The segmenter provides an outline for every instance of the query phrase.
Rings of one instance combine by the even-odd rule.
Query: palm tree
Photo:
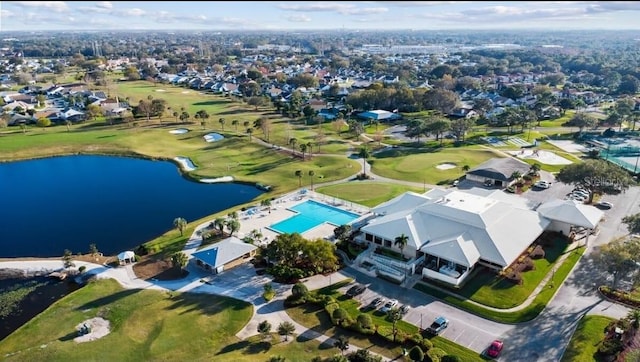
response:
[[[534,175],[536,177],[541,169],[541,165],[537,163],[533,163],[530,168],[530,173]]]
[[[177,252],[172,255],[171,259],[172,263],[175,268],[179,268],[181,270],[185,268],[188,263],[188,256],[183,252]]]
[[[226,224],[226,220],[223,218],[216,218],[213,222],[214,227],[219,230],[220,234],[223,235],[224,233],[224,228]]]
[[[178,217],[174,219],[173,223],[174,227],[180,231],[181,236],[183,236],[184,229],[186,228],[187,222],[184,218],[180,217]]]
[[[636,330],[640,327],[640,309],[632,309],[627,313],[627,318],[631,323]]]
[[[371,152],[369,148],[366,146],[362,146],[359,151],[359,158],[360,156],[363,160],[363,174],[366,178],[366,160],[371,156]]]
[[[288,341],[288,336],[293,334],[295,330],[295,326],[291,322],[287,321],[280,323],[278,327],[278,333],[281,335],[285,336],[285,341]]]
[[[295,155],[295,150],[297,142],[297,139],[295,138],[290,138],[289,141],[289,145],[291,146],[292,154]]]
[[[334,342],[333,346],[340,350],[341,354],[344,355],[345,351],[349,349],[350,346],[348,341],[346,337],[342,336],[339,336]]]
[[[305,159],[305,154],[307,150],[307,145],[305,144],[300,144],[300,146],[299,147],[302,154],[303,162]]]
[[[232,124],[235,128],[236,134],[238,130],[239,121],[237,119],[233,119],[235,120],[232,120]]]
[[[303,174],[301,170],[296,170],[295,173],[295,177],[296,175],[299,179],[299,187],[301,187],[302,174]]]
[[[400,250],[401,254],[403,254],[403,250],[406,246],[408,244],[409,238],[408,236],[403,233],[401,235],[395,238],[394,245],[398,246]]]
[[[267,198],[268,199],[263,199],[261,202],[261,206],[267,207],[268,208],[268,212],[271,213],[271,200]]]
[[[247,128],[246,132],[249,136],[249,140],[250,142],[252,141],[252,137],[253,129],[251,128]]]
[[[219,121],[219,122],[221,126],[221,131],[225,131],[224,130],[225,119],[224,118],[220,118]]]
[[[470,166],[465,164],[465,165],[462,166],[462,169],[465,173],[469,171],[470,170]]]
[[[309,176],[311,181],[311,189],[313,192],[314,188],[314,180],[315,172],[313,170],[309,170],[308,173]]]

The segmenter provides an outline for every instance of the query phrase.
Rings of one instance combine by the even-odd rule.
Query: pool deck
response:
[[[263,239],[260,244],[268,243],[280,234],[268,228],[271,225],[298,214],[288,209],[307,200],[312,200],[326,204],[347,211],[357,214],[361,216],[369,212],[368,208],[331,197],[310,191],[304,193],[296,192],[281,197],[272,201],[270,212],[267,207],[260,206],[256,207],[257,212],[250,216],[247,212],[239,212],[240,229],[237,235],[241,239],[255,229],[260,230],[263,235]],[[333,237],[333,232],[336,226],[326,223],[324,223],[316,227],[303,233],[302,236],[307,239],[329,239]]]

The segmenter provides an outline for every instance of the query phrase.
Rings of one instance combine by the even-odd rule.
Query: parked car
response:
[[[410,307],[407,305],[402,305],[399,309],[402,315],[406,315],[409,311]]]
[[[434,335],[438,335],[439,334],[447,328],[449,323],[448,319],[442,316],[438,316],[434,321],[428,328],[427,331],[432,334]]]
[[[358,295],[363,293],[366,289],[366,286],[359,284],[353,286],[347,290],[346,295],[349,297],[354,297]]]
[[[504,345],[503,341],[499,340],[494,340],[490,345],[488,348],[486,353],[488,357],[495,358],[499,357]]]
[[[384,305],[384,299],[383,299],[380,297],[376,297],[376,298],[372,300],[370,304],[370,308],[375,309],[376,309],[382,305],[383,303]]]
[[[602,209],[611,209],[613,206],[613,204],[609,202],[605,201],[601,201],[594,205],[595,206]]]
[[[452,184],[453,187],[457,187],[459,183],[459,180],[454,180]]]
[[[547,181],[542,180],[538,180],[534,185],[534,187],[538,188],[547,189],[551,186],[551,183]]]
[[[387,313],[388,312],[398,304],[398,302],[396,299],[392,299],[388,301],[387,301],[381,309],[381,312]]]

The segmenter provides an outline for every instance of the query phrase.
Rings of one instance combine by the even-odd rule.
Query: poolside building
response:
[[[551,202],[543,205],[542,212],[538,212],[535,205],[524,198],[497,190],[486,190],[475,188],[467,191],[434,189],[423,194],[408,192],[372,209],[375,217],[359,230],[357,241],[370,244],[370,249],[359,259],[375,266],[377,274],[402,282],[409,275],[417,273],[424,277],[455,285],[461,285],[476,267],[482,266],[498,271],[506,269],[515,261],[546,231],[566,231],[577,225],[594,228],[602,218],[603,212],[589,205],[576,206]],[[405,261],[390,257],[378,252],[384,249],[401,253]],[[406,236],[406,244],[397,243],[397,238],[402,235]],[[563,217],[567,210],[572,210],[572,218]]]
[[[196,265],[214,274],[217,274],[250,260],[256,253],[257,247],[232,236],[223,240],[210,245],[192,254],[195,261]]]

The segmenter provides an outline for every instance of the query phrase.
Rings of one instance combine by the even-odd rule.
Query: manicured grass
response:
[[[529,321],[533,319],[539,315],[556,292],[555,286],[562,283],[580,259],[585,251],[585,247],[579,247],[571,252],[559,268],[557,269],[553,279],[548,281],[534,298],[529,305],[517,310],[508,312],[503,312],[485,308],[482,304],[472,302],[456,294],[449,294],[441,289],[437,289],[421,282],[417,283],[414,288],[425,293],[436,297],[449,304],[480,316],[497,322],[514,324]]]
[[[587,315],[581,319],[560,362],[585,361],[598,361],[594,356],[598,349],[599,343],[603,340],[605,328],[615,319],[603,316],[593,316]]]
[[[316,189],[317,192],[330,196],[353,202],[364,206],[373,207],[391,199],[407,191],[411,191],[419,193],[425,192],[424,188],[417,188],[398,184],[374,182],[363,181],[359,182],[346,183],[321,187]]]
[[[226,138],[220,141],[208,143],[203,140],[203,136],[211,131],[192,125],[180,126],[192,130],[184,135],[175,135],[168,133],[177,126],[128,127],[124,125],[109,126],[99,123],[89,123],[73,127],[70,133],[63,125],[42,130],[31,128],[25,135],[18,131],[3,135],[0,144],[0,161],[8,161],[65,154],[90,153],[141,155],[146,157],[171,159],[177,156],[190,157],[198,168],[192,175],[195,179],[212,177],[233,176],[236,180],[250,183],[260,182],[274,186],[275,192],[287,192],[298,187],[298,179],[294,176],[296,170],[302,170],[306,176],[311,169],[315,172],[314,182],[318,183],[346,178],[356,173],[359,169],[358,161],[339,156],[326,155],[307,158],[304,162],[300,157],[293,158],[289,152],[275,150],[249,141],[248,137],[225,134]],[[311,180],[305,177],[302,184],[310,184]]]
[[[467,165],[472,168],[492,158],[503,156],[493,151],[475,146],[470,146],[462,148],[424,149],[392,149],[378,153],[367,160],[372,164],[373,172],[381,176],[390,178],[430,184],[442,184],[447,183],[464,175],[463,166]],[[456,164],[454,168],[443,170],[435,167],[446,163]]]
[[[114,280],[100,280],[91,283],[60,300],[5,339],[0,344],[0,354],[8,361],[70,361],[87,359],[129,361],[152,360],[180,361],[195,360],[215,360],[218,354],[240,342],[235,335],[252,317],[252,306],[247,303],[229,298],[196,293],[183,293],[148,290],[125,290]],[[87,343],[77,343],[72,340],[76,335],[75,326],[85,320],[99,315],[111,322],[111,333],[100,339]],[[256,353],[247,347],[226,352],[227,360]]]
[[[565,123],[571,120],[572,119],[576,112],[573,110],[569,110],[567,111],[566,111],[565,115],[555,119],[551,120],[541,121],[540,124],[543,127],[562,127],[564,123]]]
[[[525,300],[540,283],[549,272],[562,253],[566,250],[567,244],[563,239],[556,239],[553,245],[544,247],[546,257],[533,260],[535,266],[533,270],[522,272],[523,285],[517,285],[512,282],[493,273],[488,271],[481,272],[476,275],[457,292],[460,295],[483,305],[504,309],[513,307],[522,304]]]
[[[393,359],[398,357],[402,351],[402,345],[393,343],[379,336],[359,334],[353,331],[334,326],[328,314],[320,304],[306,304],[286,309],[287,313],[297,322],[317,332],[333,337],[344,336],[348,338],[350,344],[362,348],[367,348],[371,351]],[[347,280],[312,292],[332,296],[349,315],[355,320],[359,314],[364,313],[370,315],[374,324],[378,325],[380,329],[391,330],[393,324],[386,319],[386,315],[376,310],[363,309],[357,299],[349,298],[336,290],[351,280]],[[430,339],[434,347],[441,348],[449,354],[459,356],[462,361],[478,361],[482,360],[477,353],[438,336]],[[418,327],[402,320],[397,323],[397,329],[408,336],[419,332]]]

